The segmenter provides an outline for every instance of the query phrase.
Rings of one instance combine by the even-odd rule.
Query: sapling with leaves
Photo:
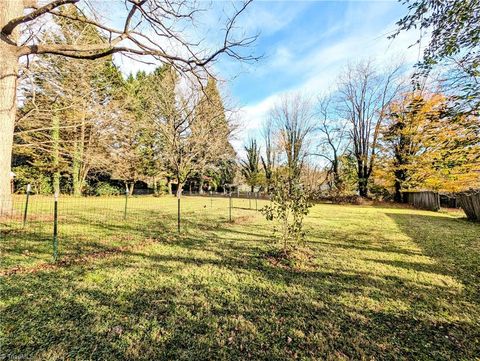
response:
[[[271,114],[272,124],[279,135],[278,142],[279,155],[285,164],[274,171],[271,198],[271,204],[262,208],[261,212],[265,215],[268,220],[277,222],[275,233],[279,232],[283,252],[286,257],[292,247],[303,241],[305,237],[303,226],[303,221],[311,206],[309,190],[305,187],[302,181],[302,173],[304,169],[310,134],[313,128],[310,101],[299,95],[293,95],[282,98],[273,108]]]
[[[291,179],[285,169],[277,171],[273,178],[273,191],[271,194],[271,203],[260,210],[264,214],[267,220],[276,222],[274,232],[282,246],[282,250],[285,256],[296,246],[305,240],[306,233],[303,228],[303,222],[306,215],[307,215],[312,204],[309,200],[309,193],[298,178]]]

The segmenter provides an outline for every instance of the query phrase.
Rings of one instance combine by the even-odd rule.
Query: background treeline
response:
[[[136,183],[147,185],[156,193],[178,191],[193,183],[199,189],[220,189],[233,182],[236,170],[236,155],[229,141],[234,126],[224,107],[216,81],[211,77],[203,76],[204,82],[197,77],[184,78],[170,65],[161,66],[149,75],[142,71],[125,79],[109,57],[94,61],[71,59],[54,56],[36,58],[23,80],[22,103],[17,115],[13,163],[16,190],[23,191],[28,183],[32,184],[33,192],[50,193],[59,191],[76,195],[87,194],[117,194],[124,191],[126,185],[132,194]],[[68,17],[56,18],[57,30],[45,34],[44,42],[88,44],[106,41],[92,25],[69,21]],[[74,7],[61,10],[67,12],[76,12]],[[69,15],[77,17],[82,16],[76,13]]]
[[[80,60],[47,55],[33,60],[22,79],[21,106],[17,114],[13,160],[16,190],[23,191],[29,182],[37,193],[63,192],[73,194],[120,194],[127,187],[131,194],[140,183],[157,194],[179,192],[186,188],[197,191],[233,189],[243,184],[251,191],[273,192],[278,178],[287,173],[287,179],[297,179],[314,197],[338,199],[360,196],[403,201],[405,192],[420,190],[454,192],[480,187],[480,121],[475,107],[458,107],[459,99],[471,99],[460,88],[451,86],[459,74],[454,68],[437,79],[431,76],[414,87],[403,66],[382,67],[370,60],[350,64],[338,76],[335,86],[326,94],[314,97],[297,94],[283,96],[272,109],[260,135],[246,142],[244,154],[239,161],[230,141],[235,128],[231,112],[226,110],[215,79],[206,74],[183,76],[170,65],[161,66],[151,73],[140,72],[125,78],[115,66],[111,57],[94,60]],[[95,44],[107,42],[93,25],[68,19],[82,17],[74,7],[63,7],[66,16],[56,18],[53,32],[43,32],[42,42],[60,44]]]
[[[319,198],[330,198],[347,199],[351,196],[371,197],[404,201],[404,192],[426,190],[453,192],[480,187],[480,120],[474,112],[458,112],[453,106],[457,98],[444,90],[446,82],[431,80],[414,89],[402,66],[381,68],[373,61],[362,61],[347,66],[337,79],[336,87],[326,95],[315,97],[299,95],[287,95],[274,106],[264,126],[263,136],[258,139],[250,140],[245,147],[245,159],[241,164],[243,174],[247,183],[252,187],[268,188],[275,169],[280,169],[290,161],[289,154],[284,151],[285,143],[302,140],[302,150],[292,149],[302,165],[303,182]],[[289,118],[287,127],[284,119]]]

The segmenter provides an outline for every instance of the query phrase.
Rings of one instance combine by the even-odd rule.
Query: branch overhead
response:
[[[207,50],[201,46],[202,42],[189,40],[184,34],[190,28],[196,29],[195,16],[201,10],[182,0],[169,1],[159,0],[126,0],[125,5],[125,18],[123,24],[117,27],[108,26],[100,18],[100,11],[90,4],[85,8],[79,0],[54,0],[41,7],[34,7],[33,11],[21,17],[11,20],[2,29],[2,35],[8,37],[17,26],[27,23],[43,16],[49,16],[89,25],[96,28],[106,39],[95,44],[83,45],[72,43],[62,44],[42,42],[39,36],[34,37],[31,42],[17,47],[17,56],[24,56],[35,54],[52,54],[79,59],[96,59],[118,53],[123,53],[136,56],[150,56],[162,63],[172,64],[177,70],[184,72],[192,72],[197,68],[204,68],[223,54],[241,61],[255,61],[260,58],[249,54],[245,55],[242,49],[247,48],[257,39],[258,35],[235,37],[236,23],[240,15],[245,12],[252,0],[247,0],[239,7],[234,9],[234,13],[225,20],[225,26],[222,30],[222,38],[217,49]],[[76,12],[64,11],[67,5],[75,8]],[[92,16],[83,15],[90,12]]]
[[[78,2],[81,0],[56,0],[51,2],[44,6],[37,8],[33,11],[23,16],[10,20],[1,30],[2,35],[7,36],[11,35],[15,28],[21,24],[29,22],[34,20],[45,14],[46,14],[58,7],[67,4],[73,4]]]

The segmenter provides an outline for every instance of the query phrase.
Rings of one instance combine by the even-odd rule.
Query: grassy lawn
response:
[[[176,199],[151,197],[130,199],[127,221],[123,220],[124,199],[66,200],[61,204],[60,251],[63,262],[60,266],[51,266],[51,229],[42,225],[40,214],[51,215],[51,201],[38,201],[27,228],[2,233],[2,257],[0,358],[15,357],[38,360],[93,360],[320,359],[342,360],[353,359],[479,360],[480,351],[480,225],[467,222],[457,213],[435,213],[402,208],[362,206],[315,205],[306,222],[309,252],[303,262],[288,266],[274,262],[266,256],[271,247],[271,225],[244,200],[234,200],[233,223],[228,223],[228,200],[187,197],[183,200],[184,219],[182,235],[176,235]]]

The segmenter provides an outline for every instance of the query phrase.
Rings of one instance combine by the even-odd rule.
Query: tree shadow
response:
[[[20,355],[40,359],[194,360],[228,359],[233,360],[256,359],[280,360],[291,359],[397,359],[474,360],[480,352],[480,338],[478,298],[467,300],[464,292],[449,287],[429,284],[415,278],[404,278],[400,271],[404,269],[459,278],[470,289],[476,285],[463,279],[478,263],[467,263],[461,272],[456,268],[464,256],[448,254],[461,244],[468,248],[475,244],[476,229],[467,224],[467,236],[455,236],[458,219],[420,219],[421,231],[412,225],[420,216],[389,214],[404,233],[410,236],[429,255],[438,261],[430,265],[407,261],[412,254],[390,244],[386,247],[348,243],[339,244],[322,241],[309,243],[317,253],[312,264],[305,268],[282,268],[271,264],[261,255],[268,247],[265,242],[256,240],[264,236],[255,224],[241,231],[233,227],[206,226],[203,230],[172,237],[160,237],[150,247],[124,251],[120,254],[88,264],[8,277],[0,285],[3,301],[1,342],[3,355]],[[349,251],[348,256],[337,255],[334,263],[321,264],[326,250],[334,252],[337,248]],[[446,250],[435,249],[434,234],[447,235],[441,244],[454,240],[455,245]],[[376,259],[370,251],[396,253],[399,260]],[[350,263],[355,258],[372,267],[359,270]],[[375,265],[391,267],[389,272],[376,270]],[[144,225],[153,228],[153,219]]]
[[[480,225],[463,219],[416,214],[412,215],[408,214],[386,213],[398,226],[402,232],[408,236],[422,249],[424,254],[436,260],[435,267],[438,272],[457,278],[466,286],[466,293],[474,300],[479,301],[480,299],[480,260]]]

